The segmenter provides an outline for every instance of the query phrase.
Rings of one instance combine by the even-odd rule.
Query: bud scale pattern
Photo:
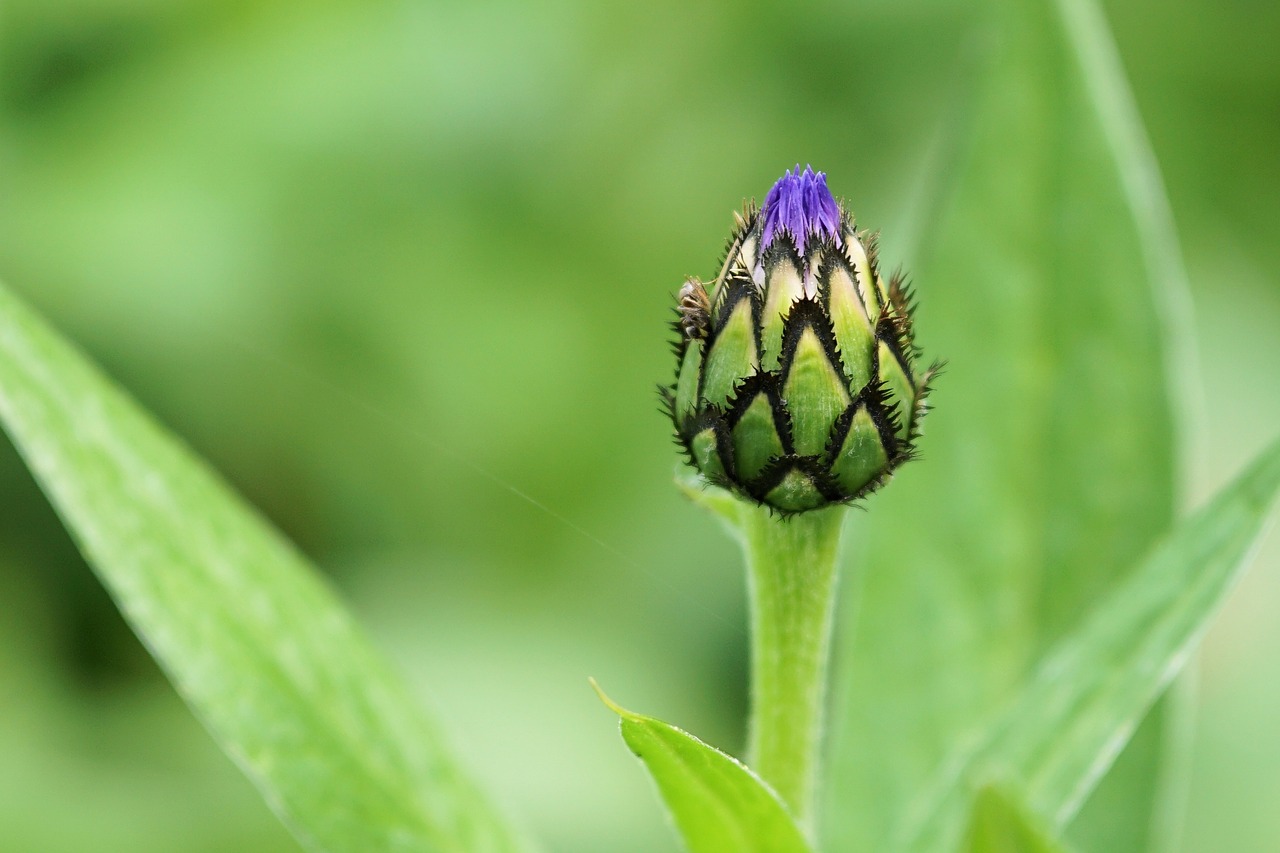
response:
[[[879,268],[875,235],[857,229],[852,215],[828,191],[824,174],[797,168],[776,182],[760,210],[748,203],[736,220],[717,279],[708,287],[696,278],[687,279],[677,298],[676,380],[660,390],[678,442],[691,465],[711,482],[786,515],[856,500],[879,488],[902,463],[914,457],[929,384],[940,365],[921,370],[913,333],[913,302],[901,274],[884,279]]]

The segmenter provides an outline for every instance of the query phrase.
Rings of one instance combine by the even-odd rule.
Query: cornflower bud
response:
[[[913,303],[901,272],[884,279],[878,265],[876,235],[858,231],[852,216],[830,193],[823,173],[797,167],[776,181],[759,210],[750,201],[736,220],[718,276],[709,287],[696,278],[688,278],[677,295],[677,381],[661,390],[680,445],[693,465],[708,481],[787,514],[853,501],[880,487],[900,464],[913,457],[929,381],[939,366],[919,371],[912,329]]]

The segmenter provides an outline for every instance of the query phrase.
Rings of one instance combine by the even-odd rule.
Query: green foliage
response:
[[[5,289],[0,288],[0,419],[117,604],[200,719],[306,847],[332,851],[514,851],[524,848],[452,759],[406,687],[351,621],[350,616],[292,546]]]
[[[1177,249],[1152,243],[1144,222],[1148,200],[1134,196],[1112,140],[1116,134],[1078,55],[1074,34],[1051,3],[1007,2],[991,6],[991,53],[953,159],[939,167],[938,207],[921,227],[920,258],[909,261],[919,285],[921,338],[952,358],[921,445],[929,463],[904,472],[853,533],[860,571],[849,586],[848,617],[858,617],[845,636],[843,683],[828,801],[828,839],[835,849],[881,849],[905,808],[955,742],[1011,696],[1041,652],[1067,629],[1084,606],[1107,593],[1169,522],[1173,514],[1175,429],[1165,358],[1189,340],[1184,328],[1168,343],[1161,320],[1181,283],[1151,261]],[[1123,824],[1144,834],[1159,764],[1148,759],[1113,807],[1132,817]],[[1113,833],[1107,849],[1139,850],[1146,841]],[[1124,91],[1124,79],[1108,78],[1098,85]],[[893,252],[892,233],[885,233],[885,252]]]
[[[1064,853],[1065,848],[1046,833],[1011,794],[1001,787],[985,786],[978,792],[973,805],[968,828],[962,848],[965,853]]]
[[[521,847],[450,759],[406,692],[294,551],[5,290],[0,292],[0,417],[104,581],[188,702],[306,844],[322,849],[515,850]],[[944,764],[941,780],[923,801],[923,826],[907,846],[924,851],[951,850],[966,797],[966,780],[998,772],[1019,778],[1033,807],[1065,826],[1161,689],[1168,683],[1235,578],[1280,485],[1280,441],[1236,484],[1169,538],[1076,630],[1057,643],[1009,709],[990,727],[978,748]],[[778,797],[743,765],[668,724],[628,712],[604,699],[621,716],[623,738],[649,768],[692,853],[808,850],[803,834]],[[749,555],[758,561],[765,552],[752,534],[764,521],[795,538],[803,534],[755,509],[761,519],[745,528]],[[1006,831],[980,798],[972,838]],[[778,554],[767,554],[769,564],[785,564]]]
[[[776,794],[753,772],[738,761],[668,723],[627,711],[607,698],[597,685],[601,700],[620,717],[620,732],[629,749],[646,765],[690,853],[806,853],[811,849],[797,824]]]
[[[935,783],[919,804],[920,827],[911,827],[910,850],[934,851],[951,849],[967,799],[965,781],[998,775],[1018,782],[1028,806],[1047,817],[1055,830],[1063,830],[1122,748],[1156,697],[1181,670],[1197,640],[1242,571],[1280,488],[1280,444],[1278,440],[1235,482],[1206,507],[1176,529],[1070,633],[1053,646],[1006,709],[983,729],[976,747],[964,749],[944,763]]]
[[[305,10],[261,2],[11,0],[0,23],[0,273],[189,442],[322,567],[382,648],[433,698],[474,768],[559,852],[653,853],[669,842],[645,786],[576,684],[589,672],[609,674],[728,752],[744,739],[741,578],[730,552],[668,487],[670,448],[647,389],[670,372],[658,329],[683,274],[702,273],[731,206],[799,158],[829,172],[861,220],[881,228],[885,269],[902,260],[920,297],[919,338],[950,361],[914,464],[850,524],[821,848],[880,852],[936,799],[940,834],[957,840],[974,786],[1008,779],[1015,787],[979,794],[973,829],[1020,844],[1043,821],[1077,846],[1099,853],[1177,849],[1169,815],[1188,815],[1186,852],[1273,849],[1280,826],[1270,802],[1280,764],[1276,558],[1220,624],[1207,672],[1190,805],[1161,789],[1180,787],[1178,707],[1162,700],[1103,779],[1097,779],[1149,700],[1178,637],[1194,636],[1232,570],[1210,559],[1183,596],[1130,577],[1179,507],[1207,498],[1280,422],[1280,345],[1277,54],[1258,34],[1276,30],[1280,7],[1195,0],[1107,0],[1126,66],[1122,68],[1098,2],[1073,0],[835,4],[679,3],[322,4]],[[30,406],[118,396],[55,380],[66,359],[11,360],[14,341],[51,339],[1,295],[0,383],[11,430],[89,556],[127,559],[103,579],[186,699],[258,786],[317,847],[366,849],[393,822],[415,827],[417,848],[501,828],[398,683],[292,549],[239,511],[191,513],[154,495],[172,476],[134,477],[150,422],[112,403],[47,435]],[[7,446],[0,451],[0,801],[0,839],[21,850],[276,850],[288,843],[149,662]],[[1124,73],[1132,74],[1186,239],[1181,248]],[[1181,400],[1199,380],[1185,344],[1204,342],[1212,406]],[[1199,327],[1182,321],[1183,250],[1200,293]],[[1133,617],[1163,636],[1157,644],[1101,648],[1101,636],[1134,637]],[[1199,417],[1212,427],[1193,479],[1184,450]],[[720,491],[693,489],[733,526],[744,520]],[[197,473],[175,496],[227,494]],[[280,557],[249,565],[226,559],[223,547]],[[1083,703],[1079,717],[1045,714],[1053,699]],[[165,595],[165,606],[131,604],[130,589]],[[144,542],[144,516],[171,533]],[[1053,661],[1081,676],[1048,683]],[[161,457],[191,461],[164,439]]]

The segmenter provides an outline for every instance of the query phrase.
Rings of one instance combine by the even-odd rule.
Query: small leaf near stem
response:
[[[967,834],[960,853],[1067,853],[1068,848],[1049,833],[1038,818],[1027,810],[1020,797],[1012,791],[988,784],[977,793],[971,812]]]
[[[604,704],[620,717],[620,731],[628,747],[647,767],[689,853],[814,853],[803,833],[777,795],[743,764],[668,723],[630,712],[608,698],[593,678],[590,682]]]
[[[819,751],[821,747],[830,638],[841,532],[847,507],[836,506],[783,518],[763,507],[742,506],[738,520],[747,563],[751,628],[751,708],[748,729],[747,764],[776,791],[807,831],[812,828]]]

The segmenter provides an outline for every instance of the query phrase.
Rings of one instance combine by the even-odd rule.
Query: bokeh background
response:
[[[11,0],[0,7],[0,273],[314,556],[453,734],[459,752],[512,812],[557,851],[658,851],[675,849],[648,784],[585,683],[594,674],[615,696],[726,746],[740,743],[747,663],[739,557],[709,519],[685,504],[671,484],[674,452],[652,388],[672,371],[666,345],[670,298],[684,274],[708,274],[741,196],[762,194],[787,165],[813,162],[894,252],[892,230],[959,90],[956,74],[974,48],[970,3],[877,1],[762,5],[722,2],[204,2],[200,0]],[[0,851],[286,851],[298,848],[176,697],[90,572],[7,442],[0,446]],[[1280,425],[1280,54],[1280,6],[1260,0],[1113,0],[1104,4],[1165,177],[1191,275],[1203,376],[1206,436],[1191,488],[1199,500],[1230,478]],[[1207,637],[1194,680],[1199,694],[1183,851],[1273,851],[1280,842],[1280,677],[1280,541],[1273,537]]]

